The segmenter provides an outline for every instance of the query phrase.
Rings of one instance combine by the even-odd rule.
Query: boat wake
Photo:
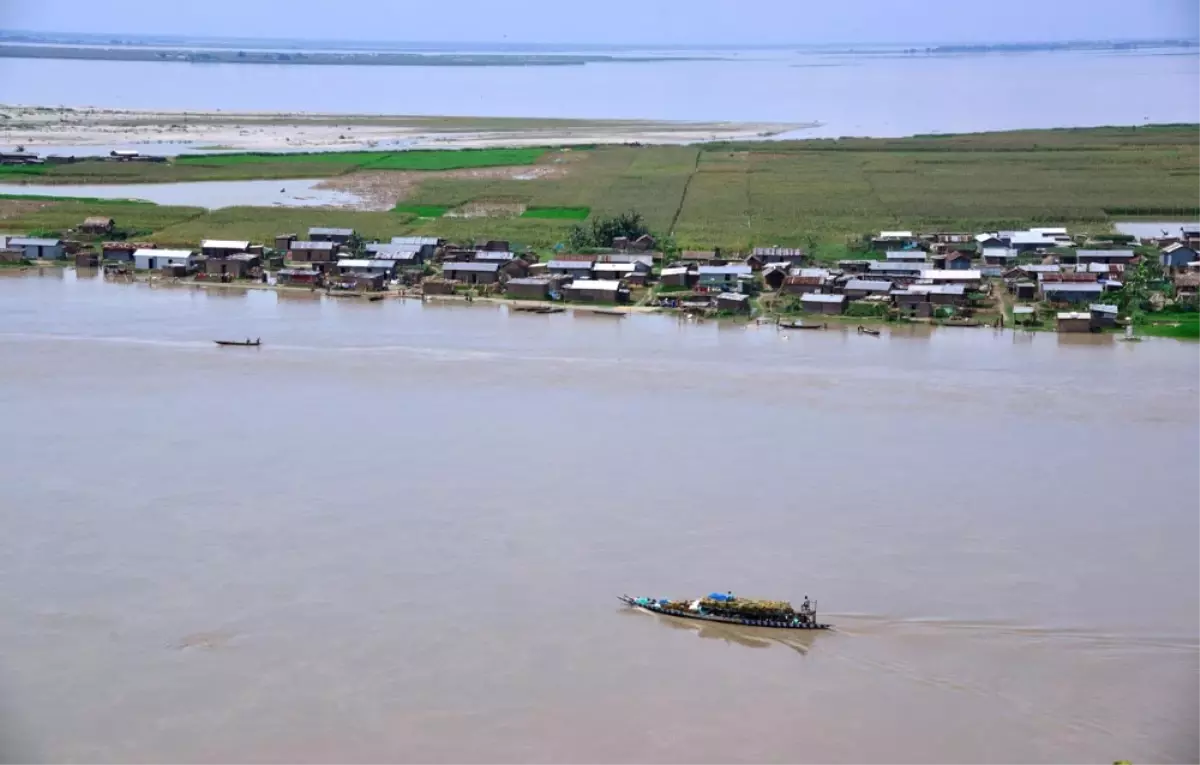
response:
[[[669,628],[695,632],[700,639],[717,640],[750,648],[768,648],[774,645],[781,645],[803,655],[807,654],[821,630],[793,630],[746,626],[715,622],[692,620],[660,613],[641,607],[634,607],[630,609],[623,609],[622,613],[639,613],[652,616]]]
[[[981,637],[1007,637],[1026,638],[1037,641],[1060,641],[1091,645],[1099,648],[1114,647],[1160,649],[1194,652],[1200,651],[1200,639],[1190,635],[1162,633],[1131,634],[1092,629],[1025,625],[1005,621],[961,620],[930,618],[900,618],[866,614],[828,614],[830,618],[836,620],[841,633],[851,636],[894,635],[941,637],[953,634],[965,636],[969,633]]]

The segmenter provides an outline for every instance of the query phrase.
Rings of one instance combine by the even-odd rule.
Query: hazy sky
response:
[[[0,28],[49,31],[180,34],[207,36],[413,41],[532,42],[734,43],[937,42],[1035,41],[1106,38],[1197,37],[1198,0],[449,0],[445,2],[398,0],[195,0],[0,0]]]

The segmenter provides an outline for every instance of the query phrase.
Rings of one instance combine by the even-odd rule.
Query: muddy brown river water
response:
[[[843,331],[793,332],[646,316],[520,315],[492,306],[340,302],[319,297],[122,285],[50,271],[0,277],[0,531],[0,738],[6,758],[61,761],[1016,762],[1197,762],[1200,347],[1191,343],[900,327],[874,339]],[[797,634],[680,622],[620,608],[618,593],[683,597],[717,589],[777,598],[815,597],[833,633]],[[216,349],[211,340],[262,336],[262,349]]]

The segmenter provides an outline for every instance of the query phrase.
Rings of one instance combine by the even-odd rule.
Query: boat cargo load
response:
[[[723,596],[719,600],[710,596],[700,600],[700,605],[703,610],[710,613],[753,619],[790,618],[797,613],[790,602]]]
[[[620,596],[620,600],[631,606],[638,607],[661,614],[684,618],[777,628],[827,630],[831,625],[817,621],[816,603],[806,597],[799,609],[794,608],[790,602],[737,597],[729,593],[711,593],[707,596],[691,600],[668,600],[646,597],[634,598],[627,595]]]

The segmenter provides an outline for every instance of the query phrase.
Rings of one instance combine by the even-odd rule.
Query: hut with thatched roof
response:
[[[92,216],[86,218],[80,227],[80,229],[83,233],[99,235],[107,234],[111,233],[115,226],[115,222],[113,218],[100,216]]]

